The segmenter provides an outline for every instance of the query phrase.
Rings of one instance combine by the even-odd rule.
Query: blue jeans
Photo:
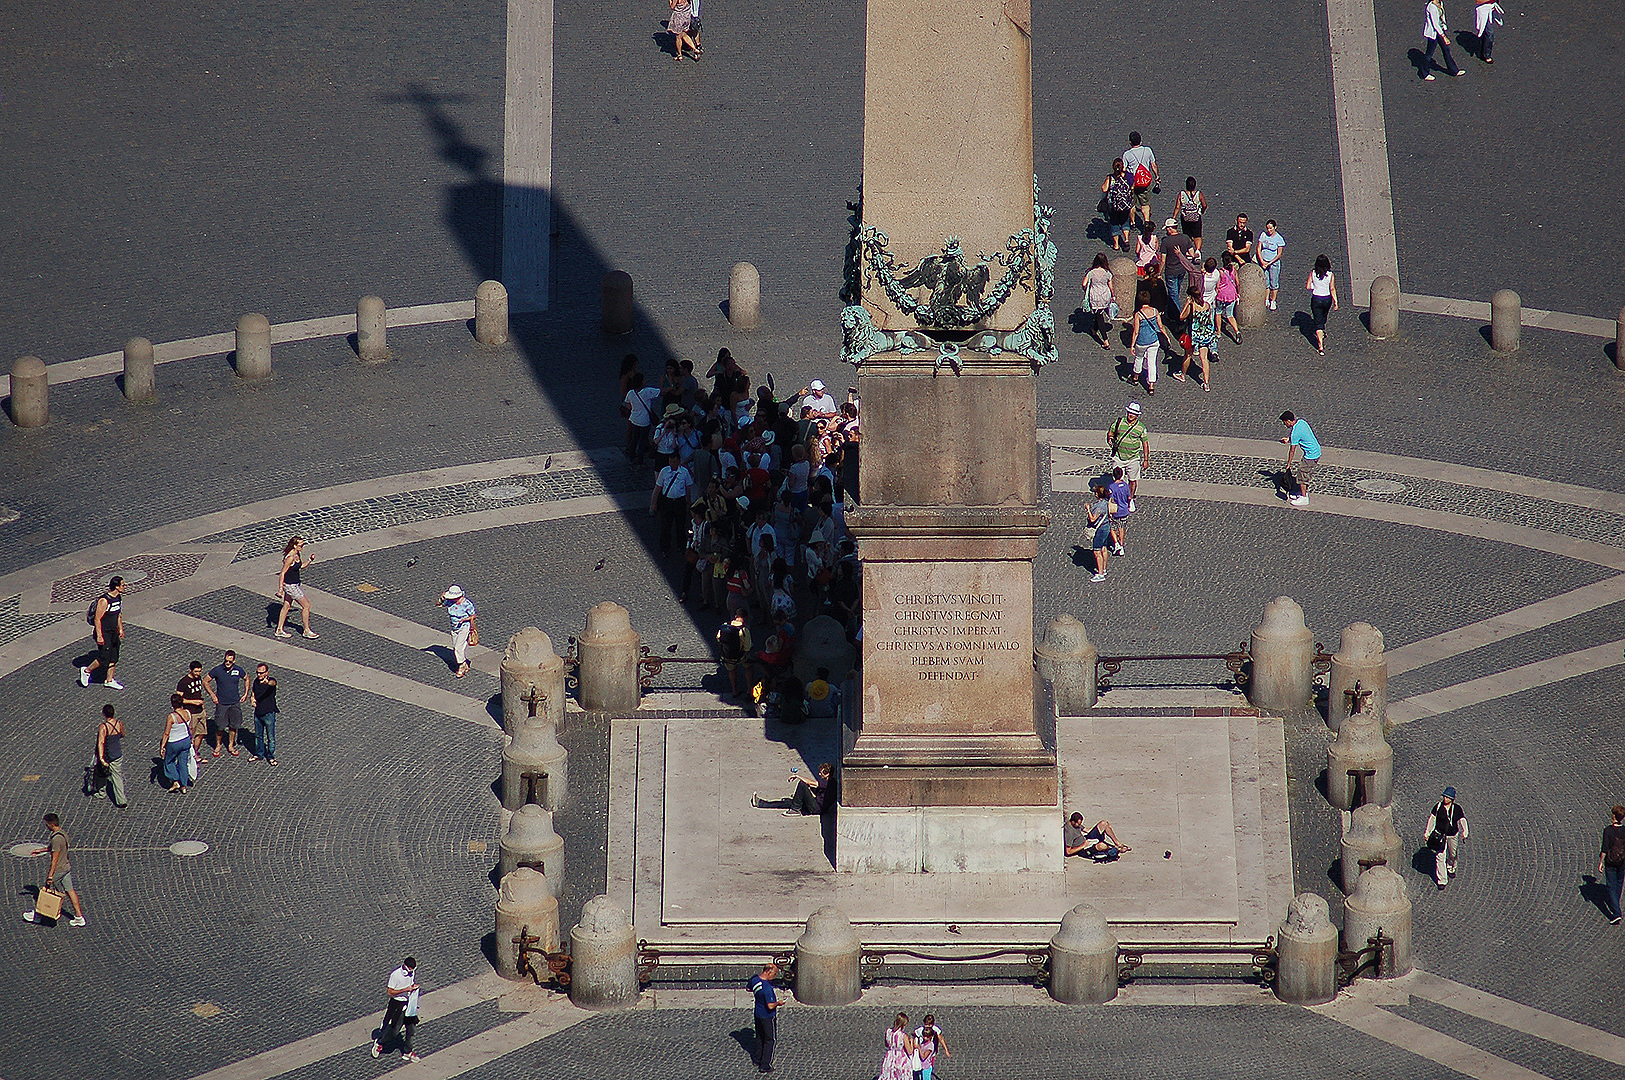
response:
[[[1182,309],[1186,284],[1186,274],[1179,274],[1165,274],[1165,282],[1170,301],[1176,309]]]
[[[266,758],[274,758],[275,754],[276,723],[277,714],[273,712],[262,716],[255,715],[255,752],[260,756]]]
[[[192,747],[191,740],[187,738],[166,743],[164,758],[164,773],[172,782],[184,787],[190,786],[186,758]]]
[[[1453,58],[1448,42],[1441,38],[1428,38],[1423,67],[1425,72],[1433,66],[1433,57],[1436,48],[1441,51],[1446,66],[1444,70],[1451,74],[1455,73],[1458,69]]]
[[[1612,867],[1604,865],[1606,897],[1610,919],[1621,917],[1621,889],[1625,882],[1625,867]]]

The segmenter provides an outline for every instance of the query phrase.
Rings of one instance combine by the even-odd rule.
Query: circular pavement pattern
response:
[[[1378,495],[1393,495],[1402,494],[1409,490],[1407,486],[1399,482],[1383,478],[1364,478],[1354,482],[1353,486],[1366,493]]]
[[[179,857],[193,857],[201,855],[209,850],[209,845],[201,840],[187,839],[174,842],[168,846],[168,851],[172,854]]]

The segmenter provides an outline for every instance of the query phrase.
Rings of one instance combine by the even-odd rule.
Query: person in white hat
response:
[[[450,621],[450,636],[455,665],[455,675],[459,678],[466,676],[471,668],[467,658],[467,649],[470,644],[478,644],[476,620],[477,614],[475,606],[458,585],[452,585],[441,595],[441,602],[446,608]]]
[[[1125,415],[1117,419],[1107,431],[1107,443],[1112,456],[1110,469],[1122,469],[1129,485],[1131,513],[1134,509],[1133,497],[1142,471],[1149,468],[1149,436],[1141,416],[1142,407],[1138,401],[1131,401],[1126,406]]]
[[[819,419],[833,418],[839,414],[838,406],[833,396],[828,393],[822,380],[814,379],[801,392],[801,407],[812,409],[812,416]]]

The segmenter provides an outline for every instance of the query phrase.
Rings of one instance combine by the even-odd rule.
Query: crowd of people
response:
[[[699,612],[716,613],[718,657],[728,684],[724,697],[754,712],[758,706],[791,722],[826,709],[833,716],[838,693],[827,675],[804,686],[790,671],[801,626],[817,614],[834,617],[855,643],[860,633],[860,579],[856,548],[844,525],[845,501],[857,502],[861,444],[860,401],[853,387],[839,403],[819,378],[784,399],[777,396],[770,375],[758,386],[725,347],[705,376],[712,386],[707,394],[688,360],[668,360],[658,387],[648,381],[631,353],[622,361],[622,414],[626,421],[625,455],[636,469],[654,468],[648,510],[657,522],[657,549],[664,559],[683,558],[678,599]]]

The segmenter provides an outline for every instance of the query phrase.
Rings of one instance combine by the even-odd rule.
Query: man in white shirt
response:
[[[1150,200],[1153,188],[1160,180],[1160,172],[1154,153],[1150,147],[1142,144],[1139,132],[1133,130],[1130,134],[1130,146],[1122,155],[1126,174],[1131,180],[1130,222],[1138,214],[1142,219],[1146,228],[1150,228],[1153,222]],[[1137,177],[1141,168],[1150,174],[1150,180],[1142,185]]]
[[[678,453],[674,452],[667,457],[668,464],[660,470],[651,494],[650,512],[658,518],[658,545],[661,556],[670,555],[674,537],[677,550],[685,549],[687,539],[688,507],[692,497],[692,476],[682,464]]]
[[[421,1058],[411,1050],[411,1042],[416,1017],[419,988],[415,975],[415,958],[408,957],[388,977],[386,988],[388,1002],[381,1030],[372,1047],[372,1057],[380,1057],[385,1043],[398,1038],[403,1051],[403,1062],[417,1062]],[[414,1020],[407,1020],[409,1012]]]
[[[645,381],[642,373],[632,373],[631,386],[623,400],[623,411],[628,421],[627,438],[625,451],[628,458],[635,467],[641,465],[650,445],[660,393],[659,387],[643,385]]]
[[[838,407],[833,397],[828,394],[823,380],[814,379],[802,392],[801,399],[802,407],[811,409],[814,417],[821,419],[835,417],[838,413]]]

